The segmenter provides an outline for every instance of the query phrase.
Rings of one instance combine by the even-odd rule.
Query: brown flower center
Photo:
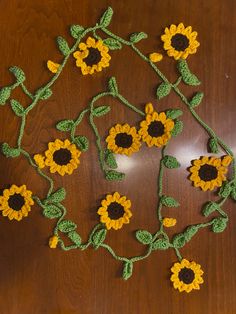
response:
[[[171,45],[175,50],[180,51],[184,51],[188,46],[189,48],[189,40],[185,35],[177,33],[177,34],[174,35],[171,39]]]
[[[118,147],[127,148],[131,147],[131,146],[133,142],[133,137],[130,135],[126,133],[121,133],[117,134],[115,138],[115,142]]]
[[[64,149],[62,148],[54,152],[53,157],[54,162],[59,165],[67,165],[70,161],[72,156],[70,151],[68,149]]]
[[[199,171],[199,178],[200,176],[201,180],[206,181],[210,181],[216,179],[218,175],[218,171],[217,171],[216,167],[211,165],[206,164],[202,166],[201,167]]]
[[[93,47],[89,48],[88,47],[89,52],[87,57],[83,60],[85,62],[87,66],[91,66],[97,64],[98,64],[102,57],[101,58],[101,54],[99,50],[95,48],[91,48]]]
[[[195,277],[194,271],[192,269],[188,268],[184,267],[186,268],[181,269],[181,270],[178,275],[180,281],[184,282],[186,284],[191,284],[193,281]]]
[[[116,220],[122,217],[123,217],[124,213],[125,213],[124,208],[122,205],[116,202],[112,202],[108,207],[107,209],[109,218],[112,219]]]
[[[161,123],[163,122],[157,121],[153,121],[153,123],[152,121],[148,127],[148,134],[152,137],[159,137],[163,135],[164,133],[164,129],[165,129],[163,124]]]
[[[23,196],[21,194],[15,193],[15,194],[10,196],[8,200],[8,203],[9,207],[16,211],[22,210],[21,209],[24,204],[25,204],[25,200]]]

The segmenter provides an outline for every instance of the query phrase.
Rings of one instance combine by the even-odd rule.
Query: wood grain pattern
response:
[[[199,292],[180,294],[173,289],[169,280],[169,268],[177,259],[172,251],[154,253],[146,260],[135,265],[133,277],[127,283],[120,279],[121,265],[102,249],[95,251],[90,249],[84,252],[64,252],[60,250],[50,250],[47,246],[47,241],[53,227],[53,222],[43,218],[38,207],[34,206],[29,218],[19,223],[10,223],[7,219],[1,218],[0,238],[1,242],[0,267],[0,308],[2,314],[43,314],[116,314],[120,313],[129,314],[201,314],[236,314],[236,277],[234,273],[236,266],[236,225],[235,202],[229,201],[224,205],[230,217],[229,228],[222,234],[214,234],[207,230],[201,231],[182,251],[184,257],[195,260],[200,263],[205,271],[205,283]],[[7,69],[11,65],[18,65],[24,69],[31,89],[34,90],[47,81],[50,76],[45,66],[45,61],[51,59],[60,61],[60,56],[53,39],[59,34],[69,39],[68,26],[72,24],[94,25],[106,6],[111,5],[115,12],[110,29],[124,37],[135,31],[146,31],[150,38],[138,44],[145,54],[162,49],[159,38],[165,26],[183,21],[185,25],[191,25],[198,31],[201,44],[197,55],[189,57],[191,68],[201,79],[205,98],[198,110],[199,115],[235,150],[236,85],[236,42],[233,37],[236,32],[236,9],[234,0],[182,0],[176,1],[134,0],[118,1],[34,0],[1,0],[0,5],[0,45],[1,49],[0,68],[0,86],[10,83],[12,79]],[[132,222],[119,232],[109,232],[108,241],[120,255],[142,254],[142,249],[134,239],[134,231],[142,227],[154,232],[157,228],[156,213],[156,180],[160,155],[159,150],[142,147],[142,151],[129,159],[122,157],[118,158],[120,169],[127,173],[127,177],[123,183],[110,183],[105,181],[98,165],[96,148],[92,144],[90,150],[82,155],[80,168],[74,175],[63,178],[55,175],[56,185],[66,187],[68,217],[77,222],[84,239],[97,220],[96,209],[104,194],[117,190],[126,195],[132,200],[133,215]],[[27,150],[33,154],[44,150],[47,142],[62,135],[53,128],[56,121],[66,118],[75,118],[91,97],[105,88],[108,76],[116,76],[122,94],[141,109],[149,101],[156,103],[154,91],[158,82],[152,70],[126,47],[123,51],[113,52],[111,66],[98,75],[82,77],[72,59],[53,88],[53,96],[47,102],[42,102],[30,114],[23,143]],[[205,146],[208,136],[193,120],[178,98],[173,93],[156,105],[160,110],[172,107],[180,107],[184,112],[185,129],[182,135],[172,141],[169,149],[182,163],[181,169],[168,172],[165,182],[166,193],[176,197],[181,203],[181,208],[166,210],[166,214],[178,218],[178,223],[173,232],[177,232],[189,224],[204,220],[200,214],[201,206],[211,196],[193,188],[186,178],[189,161],[206,153]],[[25,184],[35,193],[43,197],[48,187],[23,158],[7,160],[0,156],[0,186],[10,183]],[[112,105],[112,113],[98,121],[100,132],[105,136],[108,128],[116,122],[139,123],[139,116],[124,108],[115,100],[108,98],[100,102]],[[12,116],[10,106],[0,107],[0,142],[6,141],[14,145],[20,120]],[[173,61],[166,57],[160,64],[160,68],[171,81],[177,77]],[[80,129],[81,134],[86,134],[93,143],[94,137],[86,121]],[[16,96],[22,103],[27,104],[23,94],[16,92]],[[187,95],[191,95],[192,89],[181,86]]]

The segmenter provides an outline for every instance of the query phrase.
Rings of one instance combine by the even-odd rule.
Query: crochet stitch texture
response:
[[[10,105],[14,114],[20,119],[21,124],[16,146],[11,148],[8,143],[2,143],[1,153],[8,158],[26,158],[31,166],[50,184],[47,194],[42,200],[23,185],[19,188],[16,184],[4,189],[0,198],[0,209],[3,215],[10,219],[19,221],[27,216],[35,202],[42,208],[43,215],[47,218],[55,220],[55,227],[48,243],[53,250],[59,246],[66,251],[74,249],[84,250],[90,247],[106,249],[116,260],[123,262],[122,278],[126,280],[132,276],[134,263],[145,259],[154,251],[171,249],[175,251],[178,261],[171,268],[171,280],[175,289],[187,292],[198,290],[203,282],[203,271],[197,262],[185,260],[180,251],[201,229],[210,227],[213,232],[217,233],[225,231],[229,219],[222,206],[229,197],[236,201],[236,167],[234,153],[199,116],[195,110],[205,96],[199,90],[189,100],[179,89],[180,82],[196,87],[201,84],[198,77],[191,72],[186,60],[189,55],[196,53],[199,46],[197,39],[197,32],[193,31],[191,26],[184,27],[183,23],[166,28],[161,38],[168,56],[176,59],[179,76],[175,82],[171,83],[155,64],[163,59],[162,53],[154,52],[147,57],[138,49],[137,44],[148,36],[144,32],[132,33],[128,40],[121,38],[110,31],[108,27],[112,19],[113,11],[109,6],[95,26],[87,28],[77,25],[70,26],[70,34],[75,41],[71,48],[62,36],[57,37],[58,48],[63,57],[61,62],[47,60],[47,68],[54,76],[34,93],[29,91],[25,84],[26,78],[23,70],[17,66],[9,67],[15,78],[14,84],[0,88],[0,105]],[[52,94],[52,86],[56,82],[71,56],[75,58],[75,65],[80,68],[82,75],[91,75],[104,70],[112,61],[112,51],[122,49],[123,46],[128,46],[153,70],[161,81],[156,90],[157,99],[161,100],[172,92],[176,93],[189,110],[193,117],[209,135],[208,147],[211,154],[218,154],[221,148],[224,154],[220,157],[212,156],[201,156],[189,164],[190,179],[195,187],[199,187],[204,191],[219,188],[218,193],[219,199],[215,201],[208,201],[203,207],[202,215],[206,217],[214,215],[208,222],[194,224],[170,238],[166,230],[177,224],[176,218],[163,216],[163,208],[168,207],[180,207],[179,201],[171,196],[165,194],[163,184],[164,169],[175,169],[180,167],[179,160],[167,153],[168,145],[182,132],[183,123],[180,119],[182,112],[179,108],[157,112],[154,105],[148,102],[143,111],[130,103],[120,92],[115,77],[109,78],[107,89],[93,97],[86,108],[81,111],[75,120],[63,120],[56,123],[57,130],[68,134],[67,140],[52,139],[44,153],[36,152],[33,157],[21,146],[29,112],[34,109],[39,102],[47,100]],[[49,166],[49,172],[56,175],[74,175],[78,167],[82,167],[80,156],[89,149],[89,141],[85,135],[77,135],[77,130],[85,115],[89,115],[89,122],[95,136],[100,167],[106,180],[124,180],[125,174],[118,171],[115,154],[124,154],[128,156],[138,152],[142,144],[162,150],[158,177],[157,192],[159,198],[157,206],[157,216],[160,228],[153,234],[146,230],[136,230],[136,240],[146,249],[143,255],[130,257],[120,256],[105,242],[110,229],[119,230],[132,221],[132,202],[127,195],[121,195],[117,192],[106,195],[97,211],[99,223],[95,225],[86,242],[82,241],[76,223],[66,218],[67,209],[62,203],[66,196],[65,188],[54,189],[54,180],[43,171]],[[116,123],[107,133],[105,149],[95,122],[111,110],[110,106],[96,106],[96,102],[106,96],[114,97],[123,105],[140,115],[140,128],[127,124]],[[29,98],[32,104],[25,108],[15,99],[11,98],[12,91],[19,86]],[[231,163],[233,172],[230,177],[225,176]],[[65,244],[64,238],[69,238],[71,245]]]

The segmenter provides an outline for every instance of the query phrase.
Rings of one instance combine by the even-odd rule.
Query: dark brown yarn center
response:
[[[206,181],[210,181],[216,179],[218,175],[218,171],[217,171],[216,167],[211,165],[206,164],[202,166],[201,167],[199,171],[199,178],[200,176],[201,180]]]
[[[17,193],[14,193],[16,194],[10,196],[8,200],[8,203],[9,207],[16,211],[22,210],[21,209],[22,207],[25,203],[24,197],[21,195]]]
[[[186,268],[181,269],[181,270],[178,275],[180,281],[184,282],[186,284],[191,284],[193,281],[195,277],[194,271],[191,269],[184,267]]]
[[[177,33],[177,34],[174,35],[171,39],[171,45],[175,50],[180,51],[184,51],[189,45],[189,40],[185,35]]]
[[[102,57],[101,58],[101,54],[99,50],[95,48],[91,48],[93,47],[89,48],[88,47],[89,52],[88,56],[83,60],[86,64],[87,66],[91,66],[97,64],[98,64]]]
[[[61,165],[67,165],[70,161],[72,156],[70,151],[68,149],[64,149],[62,148],[54,152],[53,156],[53,160],[54,160],[56,164]]]
[[[127,148],[131,147],[131,146],[133,142],[133,137],[130,135],[126,133],[121,133],[117,134],[115,138],[115,142],[118,147]]]
[[[124,213],[125,213],[124,208],[122,205],[116,202],[112,202],[108,207],[107,209],[109,218],[112,219],[116,220],[122,217],[123,217]]]
[[[164,133],[164,125],[159,121],[153,121],[153,123],[152,121],[148,127],[148,134],[152,137],[159,137],[163,135]]]

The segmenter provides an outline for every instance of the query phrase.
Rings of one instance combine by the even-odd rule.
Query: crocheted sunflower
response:
[[[232,161],[232,156],[225,156],[221,159],[216,157],[209,157],[205,156],[201,158],[192,161],[193,165],[189,170],[191,174],[190,179],[195,187],[200,187],[203,191],[212,190],[216,187],[220,187],[226,179],[225,175],[228,171],[227,167]]]
[[[167,52],[168,56],[173,57],[177,60],[181,58],[185,59],[187,58],[189,54],[195,54],[197,50],[197,48],[200,44],[196,39],[196,38],[198,34],[196,31],[192,31],[192,27],[190,26],[189,26],[185,28],[183,23],[181,23],[177,26],[173,24],[169,28],[165,27],[165,32],[161,37],[161,38],[164,43],[164,49],[168,51]]]
[[[3,192],[2,196],[0,196],[0,209],[2,212],[2,216],[6,216],[10,219],[8,220],[12,220],[14,219],[18,221],[22,220],[22,218],[27,217],[29,212],[31,211],[31,207],[34,203],[33,199],[32,198],[32,192],[28,190],[27,189],[25,185],[19,186],[13,185],[8,189],[4,189]]]
[[[100,221],[105,224],[107,229],[109,230],[112,228],[116,230],[121,229],[123,225],[124,224],[128,224],[129,220],[132,215],[131,211],[130,210],[131,205],[131,201],[126,198],[125,196],[121,197],[121,195],[117,192],[116,191],[113,195],[109,194],[106,197],[101,203],[102,206],[98,209],[97,213],[101,216]]]
[[[133,153],[138,151],[140,148],[141,144],[140,140],[140,136],[137,132],[136,128],[131,126],[127,124],[121,125],[122,124],[117,124],[109,130],[109,135],[106,139],[108,149],[109,149],[113,152],[119,154],[124,154],[129,156]]]
[[[139,133],[141,136],[143,141],[150,147],[155,146],[160,147],[166,145],[169,140],[171,137],[171,131],[174,127],[174,121],[171,119],[167,118],[165,113],[163,112],[157,113],[154,109],[152,104],[148,103],[145,107],[146,117],[140,124],[140,128]]]
[[[75,144],[73,144],[67,139],[64,141],[57,139],[53,142],[48,143],[48,149],[45,153],[45,158],[43,155],[39,154],[34,155],[34,159],[39,168],[43,168],[46,166],[50,166],[50,172],[53,173],[58,172],[62,177],[66,174],[72,174],[73,172],[78,166],[80,164],[79,157],[81,153],[76,147]]]
[[[172,274],[171,279],[173,283],[174,288],[179,290],[179,292],[183,292],[184,291],[188,293],[192,291],[194,289],[199,290],[200,288],[200,284],[204,283],[202,276],[204,272],[201,268],[201,265],[198,264],[193,261],[191,262],[185,259],[184,259],[179,263],[175,263],[171,269]]]
[[[75,56],[76,62],[76,66],[81,68],[81,71],[83,75],[92,74],[96,71],[96,72],[100,72],[104,68],[109,66],[109,62],[111,58],[108,52],[109,52],[109,48],[105,45],[103,44],[102,40],[100,40],[96,41],[94,38],[88,37],[86,41],[86,43],[80,43],[78,48],[82,51],[77,51],[73,53],[74,58]]]

